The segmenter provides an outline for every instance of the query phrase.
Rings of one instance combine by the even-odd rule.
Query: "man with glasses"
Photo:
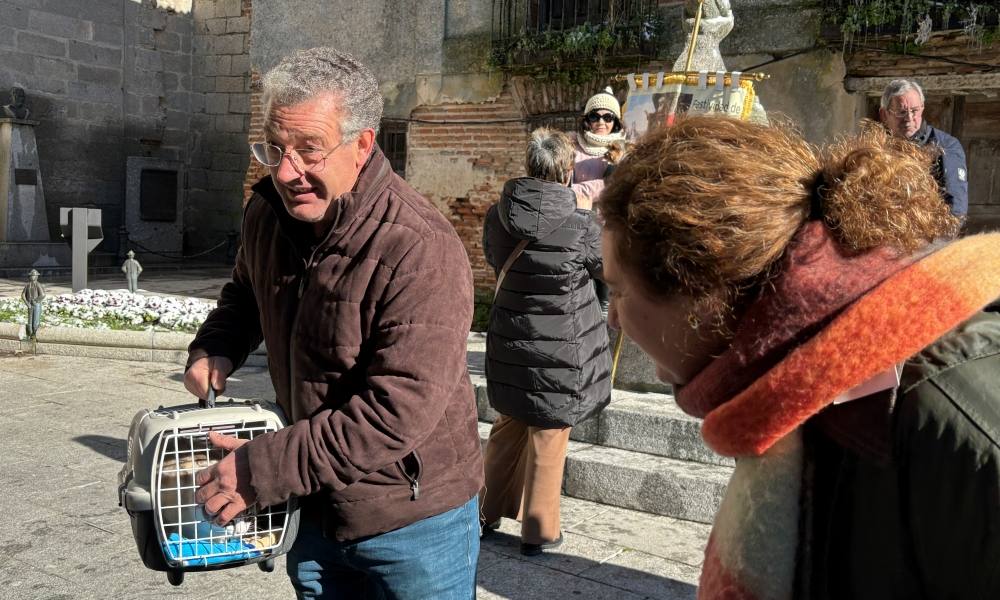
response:
[[[371,71],[344,52],[318,47],[285,58],[262,79],[265,114],[264,139],[252,145],[252,153],[271,173],[255,185],[244,215],[242,241],[232,279],[190,347],[185,386],[200,398],[225,387],[226,379],[263,339],[277,400],[291,425],[248,442],[211,434],[210,442],[230,452],[220,462],[198,474],[196,500],[222,525],[254,503],[267,506],[298,497],[302,507],[302,527],[287,560],[287,570],[299,598],[473,599],[479,544],[478,493],[484,480],[474,397],[466,365],[466,344],[472,316],[472,275],[463,244],[443,214],[396,175],[374,141],[384,102]]]
[[[940,184],[945,201],[949,206],[953,215],[964,218],[967,212],[968,194],[968,175],[965,154],[960,142],[954,137],[932,126],[923,120],[924,96],[922,89],[916,82],[901,79],[892,81],[885,89],[882,95],[880,105],[880,121],[896,136],[911,140],[921,146],[934,145],[940,150],[935,165],[934,174]]]

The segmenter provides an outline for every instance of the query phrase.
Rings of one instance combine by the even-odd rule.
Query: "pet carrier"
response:
[[[166,572],[171,585],[181,585],[185,572],[221,569],[256,563],[264,572],[273,570],[275,557],[290,550],[298,528],[298,511],[294,500],[271,507],[252,507],[221,528],[206,517],[203,507],[195,502],[195,473],[222,459],[226,452],[209,445],[208,433],[212,431],[248,440],[283,427],[285,423],[279,407],[269,403],[230,400],[216,404],[211,392],[205,407],[195,404],[141,411],[134,416],[129,432],[127,460],[119,475],[119,504],[127,510],[139,554],[147,568]]]

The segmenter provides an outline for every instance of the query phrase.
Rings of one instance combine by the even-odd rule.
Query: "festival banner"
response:
[[[753,80],[739,72],[721,72],[711,73],[702,71],[686,73],[647,73],[637,76],[633,74],[628,75],[629,90],[623,115],[623,123],[628,140],[634,141],[653,127],[671,124],[678,113],[720,113],[743,120],[749,119],[753,108],[755,94]]]

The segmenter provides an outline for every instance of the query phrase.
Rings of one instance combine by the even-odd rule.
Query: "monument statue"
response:
[[[137,291],[138,276],[143,270],[141,265],[138,261],[134,259],[135,251],[129,250],[127,254],[128,258],[123,262],[121,269],[125,274],[129,292],[135,294]]]
[[[720,50],[720,43],[734,28],[735,18],[729,0],[686,0],[684,4],[684,13],[683,28],[687,34],[685,48],[673,65],[673,72],[704,71],[711,73],[728,71]],[[761,104],[759,96],[755,96],[749,121],[764,124],[768,123],[766,112]]]
[[[28,309],[28,317],[26,329],[28,338],[36,338],[41,319],[42,305],[45,295],[45,291],[42,285],[38,282],[39,272],[33,268],[29,274],[29,280],[23,289],[22,294],[22,299]]]
[[[3,117],[25,120],[30,116],[30,111],[26,105],[26,95],[24,89],[20,87],[13,87],[10,92],[10,104],[4,105],[0,108]]]
[[[684,0],[683,28],[687,34],[685,46],[673,65],[673,73],[697,72],[717,73],[728,72],[720,48],[720,42],[734,29],[735,19],[729,0]],[[670,392],[670,386],[661,382],[657,376],[655,365],[635,343],[622,336],[615,344],[614,388],[645,392]],[[750,121],[765,124],[769,123],[759,95],[755,95],[749,117]],[[663,104],[655,105],[657,112],[648,112],[645,116],[648,121],[660,112],[669,111],[670,107]],[[656,101],[664,104],[668,97],[664,95]],[[617,336],[617,332],[610,331],[611,337]],[[673,97],[679,99],[680,93]]]
[[[729,0],[703,0],[702,11],[692,56],[691,70],[713,72],[726,70],[719,46],[722,39],[731,32],[734,26],[734,18]],[[699,0],[685,0],[683,28],[687,35],[685,49],[674,63],[673,72],[684,72],[688,57],[688,50],[692,42],[699,4]]]

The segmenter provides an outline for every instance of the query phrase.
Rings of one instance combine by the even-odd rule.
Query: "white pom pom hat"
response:
[[[592,96],[587,102],[582,115],[587,115],[593,111],[601,109],[607,110],[613,113],[620,122],[621,118],[621,107],[613,92],[612,88],[609,86],[602,91]]]

